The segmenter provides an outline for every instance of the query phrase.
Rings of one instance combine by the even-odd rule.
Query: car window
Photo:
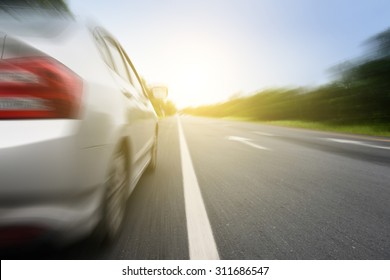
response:
[[[128,69],[123,58],[121,53],[116,44],[113,40],[107,37],[106,36],[105,40],[107,43],[107,45],[115,65],[115,70],[119,76],[120,76],[127,81],[131,82],[129,75]]]
[[[141,96],[146,97],[147,97],[144,93],[143,88],[139,80],[135,70],[128,56],[124,50],[122,48],[123,55],[125,59],[125,63],[126,63],[129,70],[129,71],[131,82],[135,88],[140,94]]]
[[[103,39],[97,30],[96,30],[93,35],[98,49],[104,61],[109,67],[115,71],[115,67],[112,60],[111,56]]]
[[[135,89],[139,96],[143,98],[148,98],[145,94],[141,83],[138,78],[135,70],[131,62],[126,53],[121,46],[116,43],[113,39],[106,35],[102,35],[97,31],[95,31],[94,36],[96,42],[100,52],[104,60],[110,68],[114,71],[121,77],[131,84]]]

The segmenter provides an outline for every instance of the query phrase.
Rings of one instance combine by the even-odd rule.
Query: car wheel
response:
[[[126,207],[126,202],[128,197],[126,192],[129,180],[129,174],[127,166],[127,158],[124,149],[119,149],[114,155],[111,162],[106,183],[106,190],[104,204],[104,210],[102,222],[103,226],[103,230],[105,234],[105,238],[109,241],[113,240],[119,233],[123,223]]]
[[[157,136],[155,136],[155,139],[154,144],[151,150],[151,158],[150,162],[148,166],[148,170],[149,172],[153,172],[155,170],[157,163]]]

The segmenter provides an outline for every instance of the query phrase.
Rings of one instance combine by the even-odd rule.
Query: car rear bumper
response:
[[[57,120],[23,121],[0,121],[0,131],[4,132],[3,137],[0,137],[0,237],[2,230],[7,235],[14,230],[26,228],[39,228],[40,230],[31,230],[32,233],[51,233],[57,235],[60,240],[72,240],[89,232],[98,222],[100,215],[100,204],[103,192],[102,184],[105,183],[100,180],[102,174],[85,174],[101,169],[99,162],[105,161],[99,155],[105,155],[105,145],[89,148],[83,148],[78,145],[78,120]]]
[[[91,194],[85,194],[85,196],[69,199],[64,199],[61,201],[49,201],[45,202],[8,205],[0,208],[0,235],[3,239],[0,246],[17,245],[27,242],[55,240],[55,242],[66,243],[77,239],[91,232],[98,222],[100,217],[100,195],[96,192]],[[17,233],[9,235],[9,231]]]

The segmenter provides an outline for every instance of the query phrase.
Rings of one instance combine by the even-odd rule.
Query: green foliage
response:
[[[356,62],[347,62],[332,68],[338,77],[335,81],[325,86],[310,90],[296,89],[277,89],[261,91],[251,96],[235,98],[223,103],[212,105],[184,109],[184,113],[214,117],[232,117],[266,121],[292,120],[314,122],[324,122],[342,125],[349,124],[374,123],[381,123],[390,128],[390,29],[371,38],[368,42],[371,48],[366,58]]]
[[[170,100],[166,100],[168,101],[163,102],[162,108],[163,108],[165,116],[171,116],[175,114],[176,114],[177,110],[175,104]]]
[[[377,59],[384,58],[389,58],[390,56],[390,28],[388,28],[388,29],[382,32],[377,34],[370,38],[365,42],[367,46],[368,44],[369,50],[368,49],[369,55],[370,55]]]

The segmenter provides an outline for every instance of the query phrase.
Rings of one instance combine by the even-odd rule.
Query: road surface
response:
[[[129,200],[125,226],[118,240],[108,247],[96,247],[89,240],[78,243],[63,251],[50,251],[30,254],[26,258],[87,259],[239,259],[390,259],[390,138],[346,135],[223,120],[182,116],[163,119],[160,124],[158,163],[155,173],[144,175]]]

